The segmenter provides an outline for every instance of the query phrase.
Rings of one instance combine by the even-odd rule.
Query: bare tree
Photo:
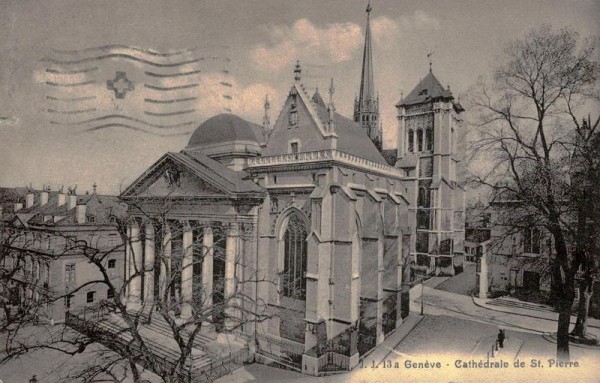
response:
[[[473,177],[475,183],[492,189],[492,200],[501,209],[500,222],[510,234],[537,227],[544,227],[551,236],[552,299],[559,314],[557,336],[557,357],[562,360],[569,360],[569,328],[571,309],[575,294],[574,283],[579,264],[578,258],[570,250],[570,244],[576,243],[574,232],[577,220],[577,211],[572,196],[570,159],[573,155],[576,139],[583,128],[576,114],[584,106],[597,106],[597,87],[598,64],[594,59],[596,40],[581,41],[576,33],[568,29],[555,31],[547,25],[531,31],[524,39],[511,42],[504,52],[506,59],[496,70],[491,85],[481,81],[472,93],[469,100],[478,116],[474,132],[477,136],[472,143],[472,161],[485,162],[490,166],[480,168]]]
[[[238,252],[233,265],[226,265],[225,244],[227,227],[214,226],[214,242],[208,245],[198,235],[187,249],[174,239],[183,236],[184,230],[202,229],[171,224],[167,226],[171,205],[168,197],[160,201],[152,200],[157,209],[147,212],[144,198],[129,202],[130,212],[137,217],[118,218],[110,224],[117,228],[122,240],[113,246],[98,246],[89,242],[76,242],[68,250],[82,255],[94,268],[96,277],[70,291],[73,295],[91,285],[104,287],[110,297],[83,311],[67,313],[66,325],[42,331],[48,334],[44,337],[23,335],[13,338],[6,344],[4,362],[38,350],[54,350],[73,356],[84,353],[94,354],[86,362],[69,371],[64,379],[89,382],[101,379],[118,382],[128,377],[137,383],[143,381],[143,371],[148,370],[161,377],[165,383],[178,382],[190,382],[200,377],[205,381],[211,381],[247,361],[251,354],[247,346],[255,341],[240,331],[243,327],[261,322],[271,317],[265,303],[249,292],[254,290],[245,286],[273,282],[261,276]],[[154,261],[134,262],[125,260],[128,273],[123,270],[118,279],[109,269],[108,261],[111,256],[126,249],[131,258],[144,259],[139,252],[147,245],[146,239],[153,241]],[[201,269],[206,256],[212,256],[221,268],[214,280],[214,294],[206,294],[197,271]],[[157,276],[156,284],[145,286],[153,289],[153,298],[132,302],[131,291],[141,278],[151,279]],[[198,340],[207,328],[236,334],[219,343],[207,344]],[[235,240],[251,243],[257,240],[252,231],[258,228],[247,223],[238,227]],[[153,238],[145,238],[144,234],[131,236],[131,226],[140,220],[155,230]],[[190,297],[183,294],[181,286],[187,278],[192,278],[193,292]],[[223,272],[225,267],[235,269],[235,281],[227,281]],[[227,295],[224,288],[225,282],[235,285],[235,293]],[[192,254],[190,263],[181,255],[186,252]],[[161,332],[152,334],[152,323]],[[62,299],[65,295],[53,295],[52,300]],[[181,315],[186,308],[192,308],[188,315]]]
[[[583,121],[581,128],[576,131],[575,145],[572,160],[572,197],[577,207],[576,243],[577,249],[576,254],[579,271],[577,277],[579,284],[579,298],[577,312],[577,320],[571,335],[584,341],[587,336],[587,319],[595,281],[599,276],[600,244],[600,187],[600,133],[598,129],[600,117],[594,123],[588,115],[588,119]]]

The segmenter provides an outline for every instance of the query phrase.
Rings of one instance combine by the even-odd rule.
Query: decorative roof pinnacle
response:
[[[301,78],[301,69],[299,60],[297,60],[294,70],[294,78],[296,82],[299,82]]]

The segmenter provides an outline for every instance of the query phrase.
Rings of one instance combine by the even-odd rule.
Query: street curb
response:
[[[422,324],[425,318],[425,315],[418,315],[420,318],[418,322],[403,336],[394,345],[377,364],[378,367],[395,349],[402,341],[418,327]]]

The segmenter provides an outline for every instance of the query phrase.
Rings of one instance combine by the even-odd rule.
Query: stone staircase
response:
[[[551,307],[546,305],[528,302],[521,301],[513,298],[507,297],[502,297],[491,300],[487,302],[488,305],[505,307],[514,308],[518,308],[538,311],[545,312],[554,312],[554,309]]]
[[[140,314],[140,320],[144,328],[173,339],[173,333],[171,328],[165,319],[160,314],[151,312],[146,310]],[[195,336],[193,344],[194,347],[207,352],[207,345],[215,340],[216,336],[211,328],[206,330],[204,328]],[[181,333],[185,343],[189,340],[190,333],[184,329]]]
[[[186,369],[191,372],[193,383],[211,381],[232,371],[242,365],[253,361],[253,355],[246,346],[234,352],[223,353],[223,355],[216,354],[206,350],[206,345],[215,341],[205,333],[200,333],[195,338],[190,356],[186,362]],[[67,325],[118,353],[128,352],[133,338],[123,318],[114,313],[108,313],[100,317],[87,319],[73,314],[67,316]],[[149,313],[141,313],[137,331],[143,339],[145,345],[154,356],[157,363],[172,366],[179,360],[180,351],[167,322],[155,312],[151,321],[147,323]],[[188,339],[189,335],[184,335],[184,339]]]

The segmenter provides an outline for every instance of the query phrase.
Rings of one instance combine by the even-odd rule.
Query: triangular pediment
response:
[[[230,194],[227,191],[212,182],[199,171],[173,156],[168,153],[158,161],[122,193],[122,197],[141,197],[145,198],[160,197],[207,197],[226,196]]]

